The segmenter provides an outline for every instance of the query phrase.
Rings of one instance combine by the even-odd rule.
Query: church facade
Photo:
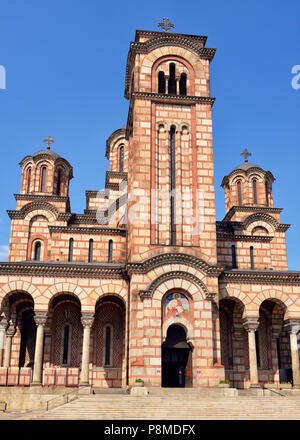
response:
[[[22,171],[20,194],[15,194],[16,209],[7,212],[12,221],[8,262],[0,263],[0,326],[3,338],[0,353],[0,386],[82,386],[122,388],[135,385],[136,379],[142,379],[148,387],[215,387],[226,378],[236,388],[260,387],[267,382],[291,381],[296,389],[300,386],[297,334],[300,328],[300,272],[288,271],[285,238],[285,233],[289,226],[280,222],[281,209],[273,206],[273,174],[248,161],[248,151],[244,151],[245,161],[225,176],[222,183],[225,194],[226,215],[222,221],[216,221],[212,132],[212,107],[215,99],[210,96],[209,66],[216,51],[206,47],[206,37],[165,32],[136,31],[135,41],[131,42],[126,65],[125,96],[129,101],[128,124],[110,135],[106,143],[106,157],[109,163],[104,191],[86,190],[86,210],[81,214],[70,212],[69,185],[74,173],[71,164],[51,149],[52,138],[46,138],[47,148],[25,157],[20,163]]]

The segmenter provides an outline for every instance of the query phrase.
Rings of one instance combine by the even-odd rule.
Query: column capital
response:
[[[285,321],[284,322],[284,331],[285,329],[288,333],[297,334],[300,330],[300,319],[289,319]]]
[[[258,317],[247,317],[242,320],[242,322],[244,327],[247,332],[256,331],[259,325],[259,322]]]
[[[37,326],[42,326],[44,327],[46,323],[48,315],[47,316],[47,311],[40,311],[36,310],[38,311],[34,311],[34,320]]]
[[[11,337],[13,337],[16,331],[16,329],[15,325],[11,324],[7,327],[6,332],[6,336]]]
[[[84,328],[91,328],[93,324],[94,320],[94,313],[82,313],[81,320],[81,322]]]
[[[6,330],[8,326],[9,322],[8,318],[2,313],[0,316],[0,327]]]

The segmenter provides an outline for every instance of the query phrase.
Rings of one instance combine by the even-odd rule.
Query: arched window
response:
[[[238,181],[237,184],[238,198],[238,202],[241,207],[242,204],[242,186],[241,181]]]
[[[62,172],[61,169],[59,169],[57,175],[57,183],[56,194],[59,195],[60,195],[61,191],[61,176]]]
[[[176,220],[175,195],[175,187],[176,189],[175,180],[175,136],[176,130],[175,126],[171,126],[170,131],[170,183],[171,197],[170,199],[171,205],[170,220],[171,231],[170,244],[175,246],[176,242],[176,225],[175,218]]]
[[[269,206],[269,186],[267,181],[265,184],[266,201],[266,205]]]
[[[124,166],[124,146],[121,146],[119,150],[119,171],[122,172],[123,172]]]
[[[252,182],[253,188],[253,200],[256,205],[257,203],[257,180],[255,179],[254,178]]]
[[[171,94],[176,94],[176,84],[175,69],[175,65],[174,63],[170,63],[169,68],[169,72],[168,89],[168,93]]]
[[[44,165],[41,169],[41,173],[40,188],[40,192],[45,192],[46,176],[46,168]]]
[[[26,188],[26,193],[30,193],[31,179],[31,169],[30,167],[27,171],[27,175]]]
[[[93,239],[90,239],[89,242],[88,260],[88,262],[92,262],[93,260]]]
[[[182,73],[180,78],[179,85],[179,94],[182,95],[186,95],[187,93],[186,83],[187,81],[187,75],[184,73]]]
[[[40,261],[41,255],[41,243],[42,242],[38,241],[35,243],[34,252],[34,260],[36,261]]]
[[[158,74],[158,93],[166,93],[166,84],[165,75],[163,71],[160,71]]]
[[[105,349],[104,358],[104,366],[108,366],[112,365],[112,355],[111,357],[112,351],[112,337],[113,329],[111,325],[109,324],[107,324],[104,328]]]
[[[236,246],[234,245],[233,244],[231,248],[232,254],[232,268],[237,268],[236,250]]]
[[[69,349],[70,331],[70,327],[69,325],[65,325],[64,329],[63,338],[63,355],[62,364],[64,365],[68,364],[69,358]]]
[[[73,261],[73,246],[74,240],[75,239],[71,238],[69,240],[69,248],[68,257],[68,261],[71,262]]]
[[[251,270],[254,270],[254,249],[252,245],[250,248],[250,264]]]
[[[109,240],[108,247],[108,263],[111,263],[113,258],[113,240]]]

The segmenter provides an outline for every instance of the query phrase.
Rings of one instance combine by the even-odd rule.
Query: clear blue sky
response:
[[[138,0],[106,2],[98,0],[0,0],[0,64],[5,67],[7,76],[6,89],[0,91],[0,143],[2,156],[0,178],[1,197],[0,212],[0,260],[4,260],[9,239],[10,222],[5,209],[16,209],[13,194],[20,191],[20,168],[18,164],[23,157],[45,147],[41,140],[49,134],[57,140],[53,149],[70,161],[75,171],[70,191],[72,212],[83,212],[85,205],[85,189],[103,189],[108,161],[104,158],[106,138],[115,130],[125,125],[127,118],[128,102],[124,97],[125,66],[130,41],[134,41],[135,29],[159,30],[156,23],[166,16],[176,25],[175,32],[208,36],[207,47],[218,48],[211,66],[211,95],[217,98],[213,108],[213,126],[217,220],[224,217],[224,194],[220,186],[223,176],[243,161],[240,153],[246,146],[252,153],[251,161],[274,173],[276,180],[273,187],[275,206],[284,208],[281,222],[293,224],[287,235],[289,269],[300,270],[299,238],[300,234],[299,174],[300,144],[299,114],[300,90],[291,88],[292,66],[300,64],[300,0],[262,0],[158,1],[142,2]]]

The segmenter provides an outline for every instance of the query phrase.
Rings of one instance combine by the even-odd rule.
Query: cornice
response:
[[[69,221],[72,216],[72,214],[68,212],[60,212],[55,206],[48,202],[44,198],[41,200],[37,200],[32,202],[25,205],[19,210],[7,210],[8,215],[12,219],[24,219],[27,214],[32,211],[37,210],[45,210],[51,212],[55,216],[56,220]]]
[[[153,36],[162,35],[166,34],[164,32],[156,31],[136,30],[135,42],[136,41],[137,43],[139,35],[140,36]],[[170,35],[181,36],[191,39],[195,40],[200,41],[203,43],[203,48],[205,45],[207,40],[207,36],[203,36],[187,34],[180,34],[172,32]]]
[[[132,262],[128,263],[126,267],[128,274],[137,273],[146,273],[153,269],[163,265],[172,264],[183,264],[194,267],[199,270],[203,273],[208,276],[219,276],[223,269],[221,266],[212,266],[197,257],[186,254],[178,253],[164,253],[148,259],[141,263],[136,263]]]
[[[217,240],[236,241],[258,242],[270,242],[272,241],[274,237],[272,236],[260,236],[248,235],[236,234],[232,234],[217,232]]]
[[[264,271],[252,270],[251,271],[236,269],[231,269],[229,270],[225,269],[223,273],[219,277],[220,282],[221,281],[248,284],[260,284],[283,285],[300,285],[300,272],[294,271],[274,271],[268,270]]]
[[[124,267],[125,266],[112,264],[105,264],[101,265],[93,263],[69,263],[47,262],[19,262],[15,263],[0,263],[0,275],[23,275],[25,276],[68,277],[91,278],[126,279],[127,277]]]
[[[100,227],[75,227],[71,226],[67,227],[59,226],[49,226],[49,231],[51,234],[54,233],[80,234],[93,235],[115,235],[126,236],[126,229],[122,228]]]
[[[106,185],[109,183],[109,179],[112,178],[116,178],[121,179],[127,181],[128,177],[128,173],[126,172],[106,171]],[[119,186],[119,183],[118,184]]]
[[[86,190],[85,194],[87,199],[91,198],[95,198],[99,197],[104,198],[109,198],[109,196],[108,191],[104,190],[98,190],[100,191],[94,190]]]
[[[281,208],[264,207],[250,206],[233,206],[227,213],[222,221],[229,221],[232,216],[237,212],[252,212],[256,214],[257,213],[281,213],[283,209]]]
[[[30,193],[28,194],[14,194],[14,197],[16,201],[20,200],[31,201],[42,201],[63,202],[67,202],[69,201],[69,197],[65,196],[51,195],[46,195],[34,194]]]
[[[154,102],[161,103],[179,104],[181,105],[202,104],[213,105],[216,99],[212,97],[198,96],[194,96],[174,95],[157,93],[147,92],[134,92],[130,95],[133,99],[137,99],[150,100]]]

